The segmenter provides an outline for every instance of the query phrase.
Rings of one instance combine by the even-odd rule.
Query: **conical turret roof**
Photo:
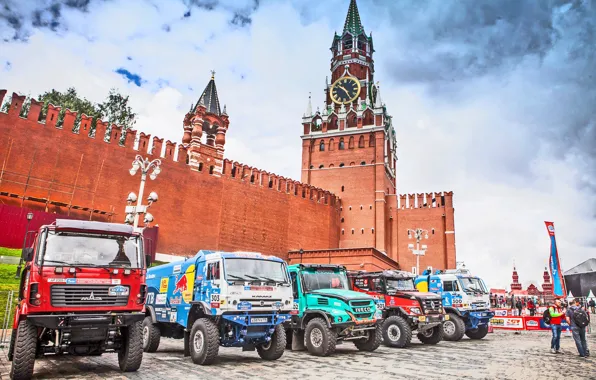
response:
[[[362,25],[360,16],[358,10],[356,0],[351,0],[346,18],[344,25],[344,33],[349,32],[353,35],[358,35],[364,33],[364,29]]]
[[[221,112],[217,91],[214,79],[215,72],[213,70],[212,73],[211,80],[210,80],[198,101],[196,106],[201,105],[206,107],[206,112],[214,114],[220,116]]]

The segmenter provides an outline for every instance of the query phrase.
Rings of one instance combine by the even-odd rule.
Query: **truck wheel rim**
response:
[[[269,350],[271,348],[271,344],[272,340],[270,340],[270,341],[261,345],[262,349],[267,350]]]
[[[323,341],[323,335],[321,330],[317,328],[315,328],[311,331],[310,338],[311,342],[313,346],[318,348],[322,345]]]
[[[148,326],[144,326],[143,331],[143,344],[146,346],[149,339],[149,330]]]
[[[428,338],[432,336],[433,334],[433,329],[427,329],[422,332],[422,335]]]
[[[394,325],[390,325],[387,330],[389,339],[394,342],[399,340],[401,336],[401,332],[398,326]]]
[[[443,326],[444,332],[448,335],[454,335],[455,333],[455,325],[454,323],[450,321],[446,321]]]
[[[202,352],[204,343],[204,336],[202,331],[198,330],[195,335],[193,339],[193,341],[195,352],[199,353]]]

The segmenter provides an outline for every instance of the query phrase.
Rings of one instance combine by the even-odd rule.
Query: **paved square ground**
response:
[[[588,334],[588,345],[593,348],[595,358],[579,359],[572,337],[562,334],[562,354],[556,355],[550,353],[550,332],[525,332],[518,334],[499,330],[479,342],[465,338],[459,342],[442,342],[435,346],[424,346],[414,337],[412,346],[408,349],[394,349],[382,346],[374,353],[361,353],[350,343],[339,344],[336,355],[324,358],[311,356],[305,352],[286,352],[282,358],[274,362],[261,361],[256,352],[243,352],[239,349],[220,348],[219,362],[210,366],[195,366],[189,358],[183,358],[182,341],[163,339],[157,353],[144,355],[143,364],[138,372],[125,374],[119,372],[116,354],[105,354],[100,357],[73,357],[47,358],[36,361],[34,379],[235,379],[360,379],[372,377],[376,379],[440,379],[452,376],[461,379],[542,379],[547,378],[596,379],[596,334]],[[0,350],[0,378],[8,379],[10,364],[6,358],[6,351]]]

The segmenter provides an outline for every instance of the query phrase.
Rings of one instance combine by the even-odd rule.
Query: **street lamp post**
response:
[[[33,212],[28,212],[26,216],[27,222],[26,226],[26,230],[24,236],[23,244],[22,249],[23,251],[26,247],[26,243],[27,237],[29,230],[29,226],[30,222],[33,218],[34,215]],[[16,271],[15,278],[19,278],[22,268],[23,257],[22,254]]]
[[[408,238],[411,239],[413,235],[416,240],[416,245],[414,248],[414,244],[408,244],[408,247],[416,257],[416,275],[420,275],[419,268],[419,262],[420,256],[424,256],[427,249],[427,245],[419,245],[422,238],[428,239],[428,231],[420,228],[406,230],[408,233]]]
[[[158,196],[155,192],[151,192],[147,198],[148,204],[147,206],[143,205],[142,202],[147,174],[151,171],[149,178],[154,181],[161,170],[161,160],[155,159],[151,161],[147,158],[137,155],[132,164],[132,168],[128,171],[133,177],[140,168],[141,172],[141,181],[138,198],[134,192],[129,193],[127,200],[128,204],[126,208],[126,214],[125,223],[132,224],[135,230],[138,228],[140,214],[145,214],[144,221],[145,225],[153,221],[153,217],[147,210],[152,204],[158,200]],[[132,205],[136,202],[136,206]]]

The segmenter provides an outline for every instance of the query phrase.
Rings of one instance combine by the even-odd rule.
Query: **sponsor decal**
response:
[[[170,323],[175,323],[177,320],[177,313],[176,311],[172,311],[170,314]]]
[[[218,308],[220,307],[220,303],[212,302],[211,303],[211,308]]]
[[[166,304],[166,300],[167,298],[166,294],[158,294],[156,295],[155,296],[155,304],[161,305],[165,305]]]
[[[274,309],[281,309],[283,307],[283,303],[278,301],[273,304]],[[223,301],[222,302],[223,304]]]
[[[244,290],[257,291],[273,291],[274,289],[274,287],[270,286],[246,286],[245,285]]]
[[[117,279],[106,279],[84,278],[69,278],[64,280],[67,284],[104,284],[119,285],[121,284],[121,280]]]
[[[125,296],[129,295],[129,288],[121,285],[117,285],[117,286],[110,287],[108,290],[108,294],[111,296]]]
[[[64,278],[49,278],[48,281],[50,283],[65,283],[66,281],[66,279]]]
[[[179,264],[180,265],[175,265],[173,268],[173,274],[177,274],[181,272],[181,265]]]
[[[170,304],[172,305],[176,305],[181,304],[182,301],[181,297],[172,297],[170,300]]]
[[[154,274],[150,274],[146,276],[147,281],[148,280],[156,278],[156,275]]]
[[[539,326],[539,323],[537,321],[533,320],[529,320],[528,322],[527,320],[527,326],[531,326],[534,327]]]
[[[147,304],[153,304],[155,299],[155,293],[151,292],[152,293],[148,293],[146,301]]]
[[[371,308],[369,307],[357,307],[353,310],[357,313],[366,313],[371,311]]]
[[[242,310],[247,311],[245,310],[250,310],[252,309],[252,305],[250,302],[246,301],[242,301],[238,303],[237,308],[238,310]]]
[[[162,277],[160,283],[160,293],[164,293],[167,292],[169,280],[167,277]]]

